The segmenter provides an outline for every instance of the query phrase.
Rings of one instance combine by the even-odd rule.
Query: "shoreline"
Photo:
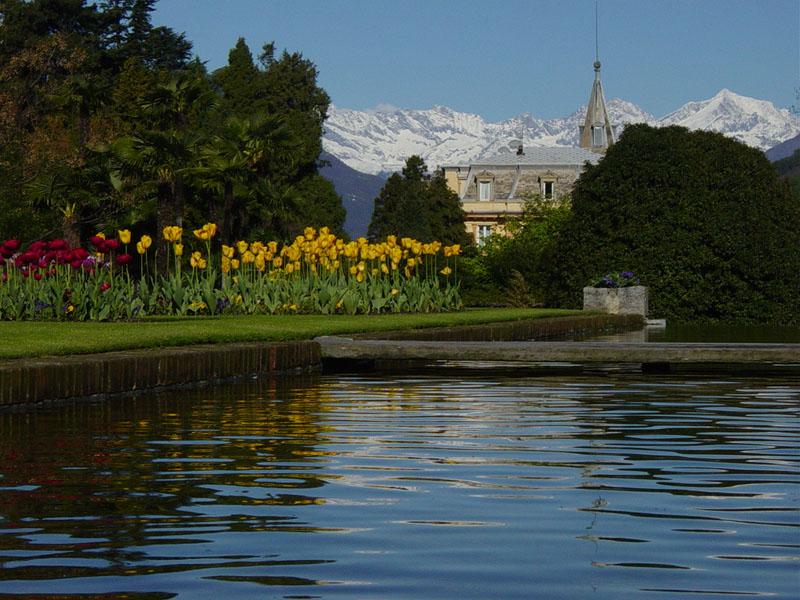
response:
[[[250,377],[279,376],[291,373],[321,371],[323,359],[320,344],[312,339],[293,341],[266,341],[178,345],[167,347],[134,349],[99,353],[0,360],[0,407],[27,407],[46,402],[76,399],[95,399],[121,396],[165,389],[198,386]],[[384,339],[433,339],[455,341],[511,341],[525,339],[551,339],[556,336],[597,333],[611,329],[630,330],[642,327],[642,317],[591,314],[585,315],[578,314],[573,316],[533,318],[454,326],[353,333],[361,338]]]

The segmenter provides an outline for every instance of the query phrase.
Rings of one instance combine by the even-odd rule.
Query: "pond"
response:
[[[796,379],[635,377],[622,374],[575,377],[498,376],[489,372],[455,378],[445,371],[431,375],[341,375],[255,382],[103,402],[70,403],[0,414],[0,598],[355,598],[726,598],[732,595],[796,598],[800,584],[800,381]]]

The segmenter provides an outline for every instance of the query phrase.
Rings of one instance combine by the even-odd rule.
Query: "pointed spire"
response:
[[[615,142],[614,128],[611,124],[605,102],[600,75],[601,63],[599,59],[599,46],[597,1],[595,5],[596,27],[596,55],[594,65],[595,77],[588,104],[586,117],[584,125],[580,127],[580,147],[589,149],[596,152],[603,152]]]

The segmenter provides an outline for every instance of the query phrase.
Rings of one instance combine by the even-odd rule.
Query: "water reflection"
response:
[[[800,385],[796,379],[731,380],[607,378],[488,378],[483,374],[455,381],[440,377],[312,377],[300,380],[267,381],[111,402],[66,404],[28,412],[0,413],[0,594],[22,597],[125,593],[131,598],[189,598],[338,597],[547,598],[685,596],[715,598],[728,593],[793,598],[800,583],[800,455]]]

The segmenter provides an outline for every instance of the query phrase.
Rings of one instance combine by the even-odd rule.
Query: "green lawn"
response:
[[[460,312],[432,314],[393,314],[364,316],[314,315],[205,317],[148,320],[137,322],[0,322],[0,359],[53,355],[77,354],[141,348],[160,347],[208,343],[309,339],[317,336],[399,329],[476,324],[492,322],[579,314],[580,311],[554,309],[472,309]]]

